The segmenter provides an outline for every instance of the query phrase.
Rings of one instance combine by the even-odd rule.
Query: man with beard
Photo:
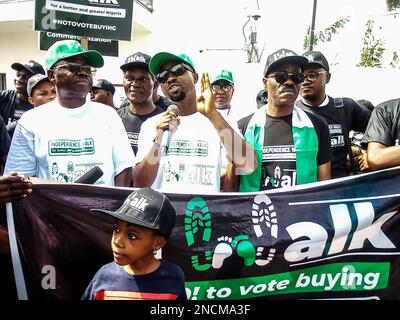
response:
[[[347,159],[350,155],[349,148],[351,148],[349,137],[349,131],[352,130],[364,133],[367,126],[371,113],[368,109],[349,98],[332,98],[325,93],[325,86],[329,83],[331,76],[328,61],[322,53],[318,51],[309,51],[303,54],[309,61],[304,70],[305,79],[301,86],[300,91],[301,99],[295,104],[304,110],[319,116],[326,120],[330,131],[331,139],[332,155],[333,155],[331,172],[332,178],[337,178],[346,176],[352,171],[357,173],[357,167],[355,161],[353,170],[348,170]],[[360,156],[357,160],[361,160]]]
[[[12,137],[15,127],[17,122],[24,112],[28,111],[34,107],[28,100],[29,96],[27,90],[27,84],[29,79],[36,74],[45,74],[45,71],[41,65],[35,61],[31,60],[26,63],[13,63],[10,67],[16,71],[16,76],[14,80],[15,90],[10,90],[0,91],[0,114],[4,121],[5,125],[7,125],[7,129]]]
[[[154,76],[150,73],[149,68],[150,56],[141,52],[137,52],[127,58],[124,64],[120,67],[123,72],[123,85],[129,104],[118,110],[118,113],[121,118],[124,125],[134,153],[136,156],[138,148],[138,136],[143,122],[152,117],[163,112],[163,110],[153,104]]]
[[[9,174],[14,171],[27,176],[50,180],[57,180],[51,169],[55,163],[58,168],[58,174],[64,175],[67,182],[73,182],[93,167],[98,166],[103,172],[103,176],[95,183],[120,186],[129,186],[132,178],[132,167],[135,162],[123,124],[115,111],[95,102],[87,101],[87,96],[92,86],[92,75],[95,71],[94,67],[102,67],[104,63],[103,58],[97,51],[86,50],[75,40],[64,40],[55,43],[48,50],[46,56],[47,77],[54,83],[57,93],[56,99],[51,102],[31,110],[23,115],[17,125],[6,164],[5,173]]]
[[[229,160],[246,173],[252,173],[257,166],[254,150],[244,142],[241,136],[232,129],[215,107],[215,103],[208,74],[203,74],[201,81],[201,97],[196,97],[195,85],[198,80],[198,75],[190,58],[185,54],[178,55],[166,52],[160,52],[151,59],[149,66],[151,72],[160,84],[162,90],[166,97],[179,107],[179,117],[171,110],[150,119],[143,124],[139,138],[139,149],[137,157],[138,162],[134,171],[134,187],[140,187],[151,186],[166,192],[192,192],[207,193],[220,191],[221,157],[228,156]],[[163,142],[163,134],[170,137],[164,147]]]
[[[244,132],[245,141],[253,145],[257,153],[259,165],[256,171],[249,175],[241,175],[240,180],[240,191],[255,191],[286,187],[323,180],[330,179],[331,153],[329,131],[326,123],[318,117],[305,112],[294,105],[299,92],[300,86],[304,78],[302,71],[307,63],[307,59],[288,49],[281,49],[268,56],[264,72],[264,84],[268,94],[268,101],[267,105],[257,110],[249,121]]]

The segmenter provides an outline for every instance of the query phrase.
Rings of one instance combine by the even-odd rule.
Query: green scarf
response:
[[[317,181],[317,164],[318,142],[318,138],[311,120],[305,112],[295,105],[292,115],[292,129],[293,139],[296,151],[296,185],[308,183]],[[266,106],[258,109],[250,120],[244,136],[244,140],[253,146],[257,155],[258,165],[256,170],[251,174],[247,175],[241,172],[240,192],[250,192],[259,191],[260,189],[262,162],[262,152],[264,141],[264,136],[266,120]]]

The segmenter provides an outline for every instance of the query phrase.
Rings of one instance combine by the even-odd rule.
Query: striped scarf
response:
[[[308,183],[317,181],[317,164],[318,142],[318,138],[311,120],[305,112],[295,105],[292,114],[292,131],[294,144],[296,151],[296,185]],[[244,136],[244,140],[253,146],[257,155],[258,165],[256,170],[251,174],[247,175],[241,172],[240,192],[250,192],[259,191],[260,189],[262,162],[262,152],[263,148],[266,119],[266,105],[256,111],[250,120]]]

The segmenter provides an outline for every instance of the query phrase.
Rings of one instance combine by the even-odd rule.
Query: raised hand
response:
[[[199,112],[200,112],[207,117],[210,118],[217,110],[215,106],[215,99],[212,93],[211,88],[211,84],[210,82],[208,73],[204,73],[202,76],[200,84],[201,86],[201,93],[200,97],[197,98],[197,108]]]

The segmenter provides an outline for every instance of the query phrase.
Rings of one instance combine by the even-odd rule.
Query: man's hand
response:
[[[178,128],[180,121],[177,117],[175,113],[171,111],[166,111],[159,119],[157,122],[156,127],[156,132],[157,140],[158,138],[160,143],[161,141],[162,135],[165,130],[169,130],[171,133],[175,132]]]
[[[370,171],[370,169],[368,163],[367,156],[367,152],[366,150],[362,150],[360,155],[359,155],[354,159],[357,161],[361,172],[366,172]]]
[[[8,176],[0,176],[0,204],[4,204],[18,199],[27,197],[32,191],[32,182],[25,177],[18,175],[15,171]]]
[[[201,84],[201,94],[199,98],[198,96],[197,103],[197,107],[198,111],[207,117],[210,118],[216,113],[214,112],[218,112],[215,105],[215,99],[212,93],[211,88],[211,84],[209,78],[208,73],[204,73],[202,76],[200,86]]]

